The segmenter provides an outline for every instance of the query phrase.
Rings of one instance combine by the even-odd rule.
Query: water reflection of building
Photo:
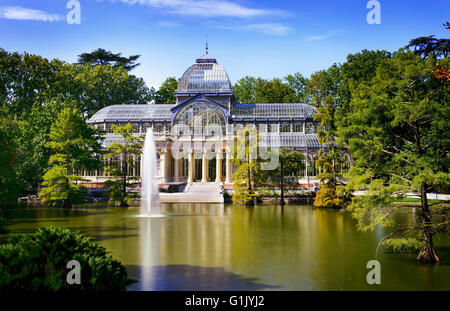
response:
[[[237,129],[249,126],[258,129],[261,136],[261,145],[274,148],[288,147],[302,152],[306,155],[307,169],[299,172],[299,176],[306,176],[305,180],[316,175],[315,158],[320,145],[317,133],[317,124],[312,120],[317,109],[307,104],[244,104],[236,103],[231,83],[223,67],[206,51],[205,55],[197,59],[195,63],[187,69],[179,81],[178,88],[175,93],[176,105],[115,105],[104,108],[97,112],[89,121],[93,125],[104,129],[107,133],[103,143],[105,148],[113,142],[122,139],[111,131],[111,125],[131,123],[139,135],[145,134],[147,128],[151,127],[156,137],[159,166],[160,183],[179,182],[217,182],[232,183],[233,166],[230,160]],[[108,178],[102,169],[94,172],[85,172],[86,177],[93,182],[102,183]],[[140,157],[134,159],[136,166],[129,171],[131,175],[140,176]],[[121,166],[120,158],[111,159],[112,165]]]

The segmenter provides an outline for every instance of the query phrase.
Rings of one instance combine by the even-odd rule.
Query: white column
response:
[[[216,178],[215,182],[218,183],[222,182],[222,151],[220,148],[216,153]]]
[[[309,188],[309,182],[308,167],[308,154],[306,151],[305,156],[305,178],[307,182],[307,191]]]
[[[203,151],[202,162],[202,178],[201,182],[204,183],[208,182],[208,160],[207,151],[205,150]]]
[[[174,157],[174,181],[177,182],[179,181],[180,173],[180,163],[181,159],[178,159],[180,155],[180,153],[177,153],[176,157]]]
[[[194,155],[194,151],[192,150],[190,150],[188,154],[188,183],[192,183],[193,181],[193,177],[195,169],[194,164],[195,166]]]
[[[162,149],[161,152],[160,163],[160,167],[161,183],[165,183],[166,182],[167,172],[167,163],[168,165],[167,156],[167,151],[166,149]]]
[[[231,177],[232,174],[231,169],[232,171],[231,158],[231,153],[229,149],[227,149],[226,156],[226,178],[225,183],[232,183]]]

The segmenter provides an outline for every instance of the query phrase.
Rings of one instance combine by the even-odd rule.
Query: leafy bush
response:
[[[9,290],[44,291],[77,291],[81,290],[88,291],[125,290],[130,282],[127,278],[127,271],[120,261],[109,256],[107,250],[93,239],[66,229],[55,227],[45,227],[32,234],[10,234],[6,239],[6,243],[0,246],[0,291]],[[67,274],[71,271],[66,266],[70,260],[77,260],[81,267],[81,285],[71,285],[66,282]]]
[[[350,195],[346,191],[344,186],[331,187],[324,183],[320,188],[316,195],[315,201],[314,202],[314,206],[318,207],[331,208],[341,208],[346,206],[350,200]]]

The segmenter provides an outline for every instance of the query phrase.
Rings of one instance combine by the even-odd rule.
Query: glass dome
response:
[[[176,93],[232,93],[232,88],[231,83],[227,74],[222,66],[218,63],[216,59],[206,54],[196,60],[196,63],[186,70],[186,71],[180,79]]]

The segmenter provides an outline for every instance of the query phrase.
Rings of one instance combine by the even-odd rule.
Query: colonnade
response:
[[[179,156],[173,157],[171,153],[168,149],[161,149],[158,151],[160,156],[159,164],[160,166],[159,171],[160,183],[172,182],[180,182],[185,181],[189,183],[196,181],[195,174],[196,170],[195,151],[190,149],[187,154],[187,176],[182,176],[182,164],[183,159]],[[233,173],[233,166],[231,152],[228,148],[226,151],[225,166],[226,164],[225,172],[225,176],[223,176],[223,150],[219,149],[214,153],[214,158],[216,162],[216,175],[214,180],[211,180],[209,173],[209,167],[210,155],[208,150],[203,150],[201,158],[201,182],[205,183],[208,182],[218,182],[233,183],[232,175]],[[170,163],[173,158],[173,170],[170,170]],[[169,173],[171,171],[173,172],[173,176]],[[182,179],[187,177],[187,179],[183,180]]]

